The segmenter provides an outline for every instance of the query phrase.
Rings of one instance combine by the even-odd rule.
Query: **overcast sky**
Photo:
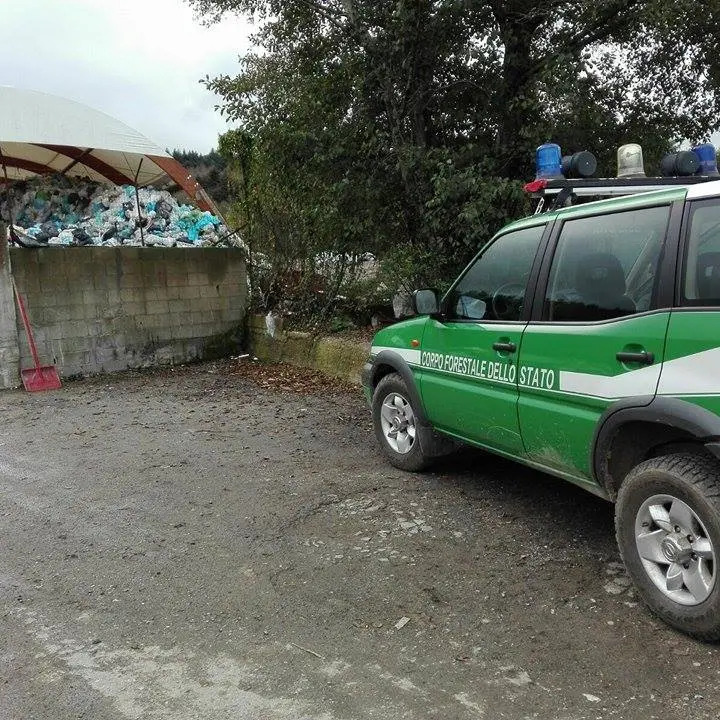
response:
[[[237,57],[247,51],[252,27],[233,17],[209,28],[203,27],[183,0],[0,0],[0,84],[43,91],[84,103],[113,116],[141,132],[163,148],[184,148],[206,152],[217,145],[217,135],[225,129],[224,121],[214,109],[217,99],[198,82],[205,74],[237,73]]]
[[[247,51],[253,27],[237,18],[228,18],[209,28],[201,26],[184,0],[0,0],[0,84],[43,91],[84,103],[113,116],[138,130],[162,148],[192,149],[205,152],[217,146],[217,135],[227,127],[214,108],[217,99],[198,82],[203,76],[238,72],[237,57]],[[720,142],[720,134],[712,139]]]

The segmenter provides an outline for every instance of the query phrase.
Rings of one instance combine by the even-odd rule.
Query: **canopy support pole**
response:
[[[141,244],[144,248],[145,244],[143,222],[139,193],[138,180],[144,157],[141,157],[138,166],[134,181],[136,200],[137,207],[138,213],[138,222],[140,230],[141,238]]]
[[[13,233],[14,229],[13,227],[14,223],[12,207],[12,202],[14,193],[12,193],[6,165],[5,156],[1,147],[0,150],[0,161],[2,164],[3,175],[8,194],[8,208],[10,227],[10,232]]]

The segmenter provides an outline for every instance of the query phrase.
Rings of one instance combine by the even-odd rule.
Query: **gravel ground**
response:
[[[0,438],[0,719],[11,720],[165,718],[215,720],[501,719],[717,718],[720,713],[720,660],[717,649],[679,635],[651,617],[635,599],[614,545],[611,506],[571,485],[473,450],[462,451],[424,475],[408,475],[386,465],[374,443],[367,410],[359,392],[283,375],[281,390],[247,372],[239,373],[232,363],[215,363],[155,373],[123,375],[76,382],[49,394],[3,393],[4,421]]]

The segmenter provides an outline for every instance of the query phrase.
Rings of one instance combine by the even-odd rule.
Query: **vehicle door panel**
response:
[[[511,232],[496,238],[468,268],[442,301],[443,318],[431,320],[427,325],[422,344],[420,389],[428,418],[438,429],[486,447],[517,454],[523,450],[517,418],[517,354],[524,326],[525,300],[546,224],[541,224]]]
[[[682,264],[678,286],[678,307],[672,311],[668,333],[666,354],[658,390],[658,395],[678,397],[720,415],[720,335],[718,331],[720,324],[720,198],[714,197],[694,201],[687,204],[685,239]]]
[[[568,219],[560,228],[555,249],[548,259],[548,278],[537,289],[543,299],[539,316],[527,325],[520,349],[518,379],[520,428],[527,458],[585,480],[592,478],[589,450],[598,420],[611,403],[630,396],[648,404],[657,391],[670,313],[669,309],[657,309],[658,284],[670,213],[670,204],[595,217]]]

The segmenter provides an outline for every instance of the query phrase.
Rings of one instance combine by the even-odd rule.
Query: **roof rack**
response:
[[[586,202],[589,200],[635,194],[687,186],[718,180],[716,176],[689,176],[685,177],[597,178],[568,179],[562,178],[539,180],[525,184],[525,190],[534,198],[540,199],[535,214],[545,211],[554,210],[564,206],[577,204],[579,198],[584,198]]]

